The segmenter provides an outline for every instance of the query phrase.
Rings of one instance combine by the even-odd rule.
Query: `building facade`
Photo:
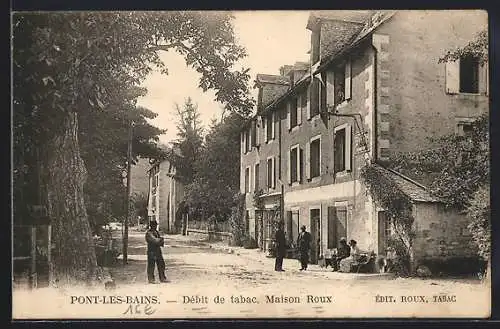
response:
[[[158,223],[158,229],[163,232],[168,233],[179,233],[181,228],[181,223],[177,215],[179,206],[184,196],[184,186],[175,177],[175,167],[167,160],[154,162],[148,172],[149,178],[148,209],[148,217],[149,221],[154,220]]]
[[[256,85],[259,90],[257,115],[250,120],[241,133],[241,192],[246,195],[246,213],[248,232],[265,250],[272,233],[271,219],[284,220],[287,237],[292,247],[301,226],[305,225],[313,236],[312,263],[316,262],[329,249],[337,247],[340,238],[356,239],[361,249],[384,255],[391,226],[382,209],[378,209],[360,179],[360,169],[367,163],[383,163],[399,152],[418,151],[431,146],[427,137],[466,132],[471,121],[479,115],[488,111],[488,67],[479,65],[475,58],[464,58],[455,62],[439,63],[439,59],[450,49],[466,45],[482,30],[487,29],[487,13],[482,11],[360,11],[331,13],[311,12],[307,26],[311,33],[311,62],[284,66],[278,76],[258,75]],[[463,216],[445,210],[440,203],[429,194],[424,186],[396,172],[380,167],[385,174],[390,175],[413,200],[417,232],[415,245],[422,248],[414,252],[417,258],[466,255],[470,249]],[[450,218],[461,225],[452,228]],[[478,24],[467,24],[470,19]]]

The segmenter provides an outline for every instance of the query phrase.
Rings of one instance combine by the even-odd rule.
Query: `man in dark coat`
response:
[[[286,241],[285,234],[283,229],[284,225],[283,222],[279,222],[278,226],[278,230],[276,232],[275,236],[276,250],[275,271],[284,271],[282,267],[283,259],[285,257],[286,253]]]
[[[301,228],[301,231],[298,237],[297,243],[299,254],[299,258],[301,265],[301,271],[306,270],[308,265],[309,259],[309,253],[311,245],[311,235],[310,233],[306,231],[306,227],[304,224]]]
[[[150,221],[150,229],[147,231],[145,236],[147,244],[147,274],[149,283],[155,283],[154,273],[155,267],[155,263],[158,269],[159,277],[161,282],[168,282],[165,273],[165,262],[163,258],[161,249],[164,245],[164,239],[160,235],[157,229],[157,221]]]

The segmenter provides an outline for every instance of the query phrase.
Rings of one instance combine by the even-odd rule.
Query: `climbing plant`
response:
[[[414,218],[412,212],[412,201],[385,172],[386,171],[377,164],[367,163],[361,170],[360,174],[365,186],[376,204],[385,210],[386,214],[391,221],[394,233],[389,242],[389,246],[394,249],[402,266],[401,272],[412,272],[411,264],[412,244],[415,234],[413,227]]]

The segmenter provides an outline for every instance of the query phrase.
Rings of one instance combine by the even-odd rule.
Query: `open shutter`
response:
[[[267,117],[263,117],[262,124],[263,128],[264,140],[266,142],[268,142],[267,131]]]
[[[296,163],[294,165],[296,166],[297,176],[297,181],[300,182],[301,180],[300,168],[301,166],[301,151],[300,147],[301,146],[297,147]]]
[[[311,92],[312,88],[311,87],[312,81],[311,84],[308,86],[306,94],[307,95],[306,110],[307,115],[307,119],[310,119],[311,117]]]
[[[327,71],[326,86],[327,86],[326,90],[327,96],[327,107],[332,106],[335,104],[335,100],[334,81],[334,72],[332,71]]]
[[[304,109],[307,105],[307,94],[303,93],[302,92],[299,97],[297,109],[297,125],[301,125],[302,121],[302,114]]]
[[[311,175],[310,174],[310,143],[308,142],[306,143],[305,158],[305,163],[306,179],[309,180]]]
[[[488,93],[487,88],[488,90],[487,84],[488,86],[488,65],[486,62],[483,66],[479,66],[478,70],[479,80],[479,84],[478,85],[479,89],[479,93],[487,95]]]
[[[451,94],[455,94],[459,93],[460,87],[460,64],[459,60],[451,62],[446,62],[445,66],[446,74],[446,93]]]
[[[260,141],[261,129],[260,129],[262,125],[262,120],[260,116],[258,116],[256,120],[257,121],[256,124],[255,134],[256,146],[258,146],[260,145]]]
[[[251,146],[254,147],[256,146],[256,132],[257,134],[256,120],[252,120],[251,127],[251,132],[250,130],[251,136]]]
[[[347,100],[351,99],[351,62],[349,59],[346,63],[345,68],[345,100]]]
[[[245,140],[244,135],[245,137],[245,132],[243,132],[245,131],[241,132],[241,153],[245,154],[243,153],[245,153],[245,148],[244,150],[245,144]]]
[[[271,131],[271,139],[275,139],[276,138],[275,131],[275,125],[276,127],[275,120],[276,122],[275,117],[276,112],[272,112],[271,121],[272,128]]]
[[[272,160],[272,188],[275,188],[276,186],[276,157],[273,157]]]
[[[287,180],[288,184],[290,184],[292,183],[291,178],[291,165],[292,167],[291,158],[291,148],[288,153],[288,157],[287,174]]]
[[[347,126],[345,129],[345,170],[347,171],[351,171],[352,147],[351,148],[352,140],[352,130],[351,126]]]
[[[287,120],[287,129],[290,130],[291,128],[291,113],[292,107],[290,102],[287,102],[286,106]]]

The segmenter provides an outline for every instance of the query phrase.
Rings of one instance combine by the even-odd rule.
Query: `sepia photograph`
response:
[[[12,124],[12,320],[62,319],[212,319],[489,318],[491,314],[491,260],[488,11],[460,10],[69,11],[11,12]]]

